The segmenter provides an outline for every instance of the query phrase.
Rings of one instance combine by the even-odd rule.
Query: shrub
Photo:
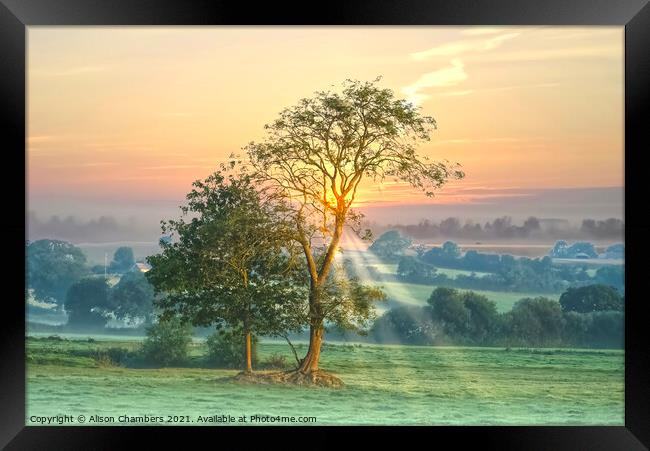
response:
[[[581,313],[587,313],[595,311],[622,311],[624,308],[624,302],[623,298],[614,287],[598,284],[594,284],[576,288],[570,288],[562,294],[559,301],[564,311],[575,311]]]
[[[147,328],[147,337],[142,346],[141,351],[142,355],[147,362],[164,366],[181,363],[187,359],[189,348],[191,341],[192,330],[190,325],[182,322],[177,317],[169,320],[159,322]]]
[[[276,353],[274,353],[263,362],[263,367],[270,369],[285,369],[290,366],[287,361],[286,356]]]
[[[214,333],[208,337],[206,342],[208,349],[208,361],[217,367],[224,368],[241,368],[245,367],[245,342],[242,334],[235,331],[225,331],[221,330]],[[258,364],[257,347],[257,339],[254,335],[252,338],[252,365]]]
[[[113,366],[119,366],[125,363],[125,362],[130,355],[130,353],[127,349],[123,348],[115,347],[104,349],[99,349],[94,352],[92,356],[98,366],[102,367]]]

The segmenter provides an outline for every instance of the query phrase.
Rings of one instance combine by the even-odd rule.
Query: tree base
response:
[[[265,384],[278,384],[308,386],[314,386],[330,388],[341,388],[345,385],[342,380],[332,374],[322,370],[318,370],[306,373],[295,370],[283,372],[260,372],[250,373],[242,372],[233,377],[235,381],[244,383]]]

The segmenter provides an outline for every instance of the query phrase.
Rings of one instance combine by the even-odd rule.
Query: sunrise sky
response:
[[[520,198],[541,192],[590,192],[623,186],[623,27],[598,27],[479,27],[226,27],[142,28],[28,27],[28,207],[37,214],[88,217],[103,215],[137,215],[141,205],[179,205],[193,180],[207,176],[230,153],[263,136],[263,127],[284,107],[347,78],[370,80],[382,75],[381,84],[422,107],[423,113],[435,117],[439,126],[431,142],[420,148],[423,155],[460,162],[467,177],[450,185],[431,201],[403,186],[390,183],[379,186],[366,185],[360,198],[361,206],[419,204],[483,206],[512,197]]]

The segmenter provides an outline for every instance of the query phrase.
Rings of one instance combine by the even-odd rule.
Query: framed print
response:
[[[113,449],[132,446],[137,435],[187,444],[187,434],[211,440],[226,432],[246,447],[288,440],[335,446],[331,427],[342,427],[378,439],[403,433],[506,449],[647,449],[650,394],[643,275],[648,233],[641,158],[648,144],[643,118],[648,108],[648,2],[471,1],[334,2],[316,14],[296,5],[237,5],[230,2],[3,0],[0,6],[0,61],[7,177],[6,244],[26,258],[22,273],[5,279],[10,289],[3,318],[2,445],[10,449]],[[254,435],[236,427],[264,428]]]

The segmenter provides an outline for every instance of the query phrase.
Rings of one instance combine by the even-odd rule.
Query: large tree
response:
[[[252,142],[245,148],[255,174],[264,186],[270,186],[291,203],[297,232],[295,237],[302,247],[310,279],[309,308],[310,344],[300,369],[304,374],[317,372],[327,313],[323,305],[324,291],[346,224],[355,229],[360,217],[352,208],[363,180],[379,183],[388,177],[408,183],[430,196],[450,178],[459,178],[464,175],[457,167],[446,162],[432,162],[416,153],[417,143],[429,140],[436,123],[432,117],[423,115],[413,104],[395,97],[391,90],[380,88],[375,82],[346,81],[340,92],[322,91],[281,112],[276,120],[266,126],[267,135],[262,142]],[[318,253],[322,253],[322,259],[315,258]]]
[[[180,219],[163,222],[163,233],[173,239],[160,242],[163,252],[147,259],[153,268],[145,274],[161,297],[155,302],[162,310],[162,318],[178,316],[198,326],[226,327],[242,333],[242,348],[246,356],[245,372],[252,371],[251,351],[252,333],[285,336],[287,331],[297,331],[306,324],[304,301],[307,295],[306,290],[300,283],[300,274],[296,256],[299,250],[290,238],[290,229],[283,216],[284,206],[256,188],[254,182],[249,176],[217,172],[206,179],[194,182],[194,188],[187,196],[188,204],[182,208],[183,215]]]

